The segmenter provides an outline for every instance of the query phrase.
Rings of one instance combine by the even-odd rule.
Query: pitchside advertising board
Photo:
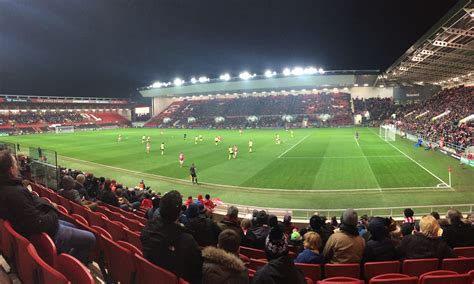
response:
[[[128,101],[124,100],[108,100],[86,99],[82,100],[78,99],[62,99],[40,98],[11,98],[5,97],[7,98],[0,98],[0,102],[15,103],[70,103],[93,104],[115,104],[124,105],[128,104]]]

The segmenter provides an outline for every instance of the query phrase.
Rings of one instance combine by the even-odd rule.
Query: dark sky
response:
[[[267,67],[280,72],[284,67],[297,65],[322,67],[326,69],[386,69],[455,4],[455,0],[203,0],[0,0],[0,93],[40,95],[128,97],[136,88],[151,84],[154,80],[171,81],[177,76],[187,80],[192,76],[206,75],[214,78],[225,71],[235,75],[243,69],[262,74]]]

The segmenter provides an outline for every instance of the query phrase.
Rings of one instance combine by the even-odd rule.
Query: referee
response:
[[[196,169],[194,164],[193,162],[189,170],[190,172],[190,174],[192,179],[192,183],[194,184],[198,184],[197,174],[196,173]]]

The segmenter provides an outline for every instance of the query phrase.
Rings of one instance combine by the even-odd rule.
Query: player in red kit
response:
[[[183,167],[184,161],[184,154],[185,153],[181,152],[180,151],[179,158],[180,167]]]

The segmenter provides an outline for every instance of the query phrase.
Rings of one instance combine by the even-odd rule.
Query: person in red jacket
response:
[[[210,195],[208,194],[205,195],[205,200],[202,201],[204,205],[206,208],[207,209],[212,212],[212,211],[215,207],[215,205],[211,199],[210,201]]]
[[[140,206],[140,208],[147,209],[147,210],[153,207],[153,206],[150,194],[148,193],[147,192],[144,196],[144,198],[141,203]]]

